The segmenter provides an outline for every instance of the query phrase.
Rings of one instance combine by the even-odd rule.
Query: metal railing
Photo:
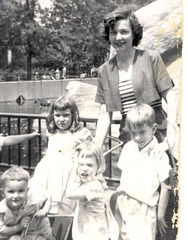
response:
[[[4,136],[9,135],[24,134],[29,133],[35,130],[42,133],[42,137],[36,137],[32,139],[16,145],[7,147],[3,147],[0,156],[0,170],[3,171],[7,168],[14,164],[22,166],[32,173],[36,165],[45,154],[47,147],[47,137],[45,137],[46,127],[46,122],[47,114],[34,114],[4,113],[0,113],[0,133],[4,135]],[[107,181],[114,183],[119,181],[118,177],[113,178],[113,164],[112,153],[110,152],[106,157],[107,168],[105,174]],[[80,118],[80,122],[84,127],[88,127],[91,131],[95,131],[97,119],[87,118],[83,117],[85,118]],[[113,148],[113,144],[111,136],[111,130],[110,128],[109,137],[106,141],[106,151]],[[119,124],[119,120],[113,120],[113,124]]]

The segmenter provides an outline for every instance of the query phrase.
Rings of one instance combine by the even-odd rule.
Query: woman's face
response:
[[[72,123],[72,116],[71,109],[69,108],[67,109],[59,111],[61,110],[54,110],[54,121],[56,125],[56,127],[60,130],[66,130],[70,128]]]
[[[134,37],[131,28],[130,23],[128,19],[121,19],[123,20],[119,20],[114,24],[114,28],[110,28],[109,37],[110,42],[112,46],[117,50],[115,51],[125,51],[133,47],[132,44],[133,39]]]

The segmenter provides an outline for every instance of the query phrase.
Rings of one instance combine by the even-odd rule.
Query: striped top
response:
[[[132,78],[132,66],[131,64],[127,72],[124,70],[119,70],[119,89],[121,100],[121,107],[122,105],[121,113],[122,115],[126,115],[126,114],[129,110],[131,108],[137,104],[136,97],[133,89]]]
[[[122,108],[121,109],[121,113],[122,115],[126,115],[129,110],[134,106],[138,103],[137,102],[133,87],[132,80],[132,65],[130,65],[128,70],[127,72],[124,70],[119,70],[119,89],[121,100],[121,104]],[[153,107],[158,107],[162,105],[161,100],[159,99],[149,104]]]

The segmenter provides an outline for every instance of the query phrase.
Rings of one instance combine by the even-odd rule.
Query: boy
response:
[[[158,225],[158,230],[161,235],[165,234],[167,226],[164,220],[165,211],[168,203],[169,193],[167,188],[170,166],[168,157],[166,153],[154,155],[154,151],[151,150],[158,144],[157,140],[154,135],[157,129],[157,125],[155,122],[155,112],[148,104],[138,104],[129,110],[126,121],[127,121],[127,126],[130,132],[132,140],[125,144],[123,148],[118,162],[118,166],[122,171],[120,182],[120,184],[117,190],[120,191],[117,200],[115,212],[115,216],[120,229],[120,235],[119,239],[134,240],[155,240],[156,232],[156,225]],[[162,187],[159,195],[158,188]]]
[[[38,239],[42,240],[49,239],[54,239],[52,236],[52,231],[50,226],[49,219],[45,217],[49,210],[50,206],[50,202],[44,194],[39,197],[28,191],[28,182],[30,178],[29,173],[21,167],[17,166],[13,166],[4,172],[1,178],[1,185],[3,193],[5,198],[0,202],[0,240],[12,240],[23,239],[27,240]]]

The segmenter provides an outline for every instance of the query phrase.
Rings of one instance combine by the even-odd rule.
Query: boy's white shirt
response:
[[[157,190],[161,182],[162,182],[168,178],[170,168],[168,155],[165,152],[160,159],[153,159],[152,153],[148,156],[148,151],[150,147],[155,146],[159,143],[155,137],[153,139],[145,148],[140,151],[137,144],[133,140],[125,144],[121,153],[120,158],[117,165],[122,171],[119,188],[118,186],[117,191],[123,191],[132,197],[145,203],[151,206],[156,205],[159,197],[159,194]]]

